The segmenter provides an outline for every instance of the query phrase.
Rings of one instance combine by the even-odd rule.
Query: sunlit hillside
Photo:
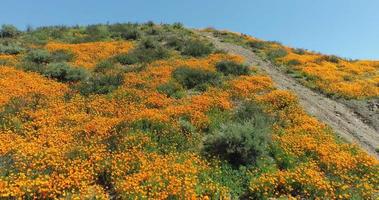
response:
[[[337,137],[331,128],[306,113],[298,102],[296,95],[287,90],[278,90],[269,76],[257,70],[257,66],[247,66],[241,56],[228,54],[215,48],[213,44],[204,37],[178,23],[170,25],[157,25],[150,22],[145,24],[92,25],[84,27],[44,27],[22,32],[10,25],[2,27],[0,43],[0,197],[4,199],[247,199],[289,198],[304,199],[376,199],[379,191],[379,161],[355,145],[349,144]],[[379,95],[379,62],[367,61],[352,61],[291,48],[246,37],[247,41],[275,62],[286,64],[288,72],[296,75],[306,85],[327,94],[359,99],[374,98]],[[244,43],[236,37],[224,36],[227,41]]]

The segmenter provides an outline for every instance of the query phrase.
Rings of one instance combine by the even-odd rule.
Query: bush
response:
[[[116,61],[118,61],[123,64],[134,64],[139,62],[142,63],[148,63],[152,62],[156,60],[164,59],[169,57],[169,51],[162,47],[162,46],[155,42],[150,39],[148,39],[141,41],[141,42],[137,48],[133,50],[128,54],[120,55],[121,56],[116,56]]]
[[[170,81],[170,82],[163,84],[157,87],[157,91],[161,93],[165,94],[169,97],[177,98],[178,99],[184,96],[184,92],[183,89],[180,84],[177,83],[173,81]]]
[[[0,54],[6,54],[13,55],[21,53],[23,50],[24,52],[24,48],[21,47],[21,46],[14,44],[7,44],[9,45],[0,44]]]
[[[135,53],[130,53],[132,54],[121,54],[114,56],[114,60],[119,63],[125,65],[129,65],[134,64],[139,62],[139,60],[137,56],[136,57]]]
[[[45,64],[51,61],[52,59],[51,53],[46,50],[40,49],[34,49],[36,50],[32,50],[25,56],[26,61],[32,62],[38,64]]]
[[[20,32],[15,26],[11,25],[2,25],[2,26],[0,30],[0,36],[3,38],[13,38],[21,34],[21,30]]]
[[[287,62],[287,65],[292,66],[296,66],[301,64],[302,63],[298,60],[294,59],[290,60]]]
[[[288,54],[286,50],[281,48],[277,49],[274,49],[270,50],[267,54],[268,59],[273,61],[277,59],[278,58],[280,58],[286,56]]]
[[[299,48],[297,48],[293,50],[293,52],[300,55],[304,55],[306,52],[306,50]]]
[[[324,60],[328,62],[337,63],[339,63],[340,58],[334,55],[327,55],[322,57],[323,59]]]
[[[183,39],[176,36],[170,36],[165,38],[165,43],[166,41],[165,46],[166,46],[173,49],[180,51],[184,48],[185,44],[185,43]]]
[[[185,42],[185,45],[181,53],[184,55],[196,57],[199,57],[206,56],[212,53],[214,49],[213,45],[209,43],[203,41],[197,40],[189,40]]]
[[[208,85],[216,85],[220,83],[220,76],[216,73],[199,69],[195,69],[183,66],[176,69],[172,74],[173,78],[175,79],[182,85],[187,89],[191,89],[196,88],[194,89],[202,90]]]
[[[75,82],[83,80],[88,77],[88,74],[86,70],[82,68],[72,67],[66,63],[52,63],[47,65],[42,73],[44,76],[55,79],[62,82]]]
[[[254,40],[256,41],[249,41],[248,40],[247,45],[254,49],[256,49],[260,50],[265,48],[266,47],[266,43],[262,41]]]
[[[129,28],[125,30],[121,33],[121,37],[124,39],[129,40],[136,40],[140,38],[140,32],[136,29],[138,28]]]
[[[73,60],[74,58],[74,54],[72,52],[65,50],[57,50],[51,53],[51,59],[56,62],[69,62]]]
[[[93,76],[95,77],[91,77],[88,81],[84,82],[77,87],[81,94],[86,96],[92,94],[107,94],[118,88],[123,82],[123,76],[122,74],[110,75],[104,75],[100,74],[98,75]]]
[[[241,123],[232,122],[226,125],[222,125],[219,130],[212,134],[206,137],[204,143],[204,150],[207,154],[218,157],[229,162],[232,165],[237,167],[241,165],[246,165],[255,164],[257,158],[264,154],[268,145],[268,135],[269,129],[265,124],[261,124],[252,120]]]
[[[248,66],[236,63],[232,61],[223,61],[216,64],[216,70],[224,74],[225,75],[237,75],[237,76],[241,75],[245,75],[249,74],[249,70]]]

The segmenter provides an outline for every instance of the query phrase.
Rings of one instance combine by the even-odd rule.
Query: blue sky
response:
[[[287,45],[308,49],[355,59],[379,59],[379,0],[373,0],[185,0],[137,0],[133,1],[125,0],[55,0],[2,0],[0,10],[0,24],[13,24],[20,28],[25,28],[28,24],[34,27],[48,25],[66,25],[125,22],[144,22],[151,20],[157,23],[165,23],[182,22],[185,26],[198,28],[211,26],[220,29],[225,29],[245,33],[262,39],[279,41]]]

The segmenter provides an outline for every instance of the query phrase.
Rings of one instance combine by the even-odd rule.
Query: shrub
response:
[[[216,64],[216,70],[224,74],[225,75],[245,75],[249,74],[249,70],[248,66],[236,63],[232,61],[223,61]]]
[[[168,48],[172,48],[176,50],[180,51],[184,48],[185,44],[185,43],[183,39],[176,36],[170,36],[165,38],[165,46],[170,47]]]
[[[277,48],[279,49],[273,49],[269,51],[268,51],[267,55],[268,59],[273,61],[277,59],[278,58],[280,58],[286,56],[288,54],[286,50],[281,48]]]
[[[121,35],[122,38],[128,40],[136,40],[140,38],[140,32],[136,29],[138,28],[133,28],[131,27],[127,29],[122,32]]]
[[[326,62],[339,63],[340,58],[334,55],[325,55],[327,56],[323,56],[323,60],[328,61]]]
[[[266,47],[266,43],[262,41],[255,40],[253,41],[249,41],[248,40],[247,45],[254,49],[258,49],[260,50],[265,48]]]
[[[123,76],[122,74],[110,75],[105,75],[99,74],[92,77],[87,81],[86,82],[82,82],[77,88],[79,90],[81,94],[86,96],[92,94],[107,94],[118,88],[123,82]]]
[[[297,48],[293,50],[293,52],[300,55],[304,55],[306,52],[306,50],[299,48]]]
[[[82,68],[72,67],[66,63],[52,63],[47,65],[44,71],[42,72],[44,76],[51,78],[57,79],[58,81],[65,82],[75,82],[83,80],[88,77],[88,75],[86,70]]]
[[[170,81],[170,82],[163,84],[157,87],[157,91],[161,93],[165,94],[169,97],[177,98],[178,99],[184,96],[184,92],[183,89],[180,84],[177,83],[173,81]]]
[[[134,64],[139,62],[142,63],[148,63],[152,62],[156,60],[164,59],[169,57],[169,53],[167,49],[163,48],[162,46],[155,42],[150,39],[142,40],[138,47],[130,52],[130,53],[117,56],[116,57],[116,61],[117,61],[123,64]]]
[[[119,63],[125,65],[129,65],[134,64],[139,62],[139,60],[137,56],[133,53],[129,54],[121,54],[114,56],[114,60]]]
[[[21,34],[21,30],[20,32],[15,26],[11,25],[2,25],[2,26],[0,30],[0,36],[3,38],[13,38]]]
[[[173,23],[172,27],[175,29],[183,29],[183,27],[184,27],[182,23],[178,22],[174,22],[176,23]]]
[[[31,50],[26,56],[25,58],[26,60],[27,61],[39,64],[45,64],[51,61],[52,59],[51,53],[46,50],[40,49],[34,49],[36,50]]]
[[[20,46],[16,44],[7,44],[9,45],[0,44],[0,54],[8,54],[13,55],[21,53],[23,51],[25,51],[23,50],[25,49]]]
[[[51,59],[56,62],[69,62],[73,60],[74,58],[74,54],[71,52],[67,50],[57,50],[51,53]]]
[[[185,45],[181,53],[184,55],[196,57],[200,57],[208,55],[212,53],[214,48],[212,44],[203,41],[197,40],[189,40],[185,42]]]
[[[94,69],[94,72],[99,73],[104,73],[109,70],[112,69],[114,69],[114,63],[110,60],[109,59],[101,61],[97,64],[96,65]]]
[[[287,63],[287,65],[292,66],[296,66],[301,64],[299,60],[293,59],[291,61],[290,59]]]
[[[176,69],[172,74],[173,78],[175,79],[182,85],[187,89],[192,89],[194,88],[199,90],[203,90],[205,85],[216,85],[220,83],[220,76],[216,73],[199,69],[195,69],[183,66]]]
[[[209,155],[216,156],[222,159],[228,161],[232,165],[237,167],[241,165],[246,165],[255,164],[257,158],[264,154],[266,150],[268,143],[268,127],[264,124],[260,124],[260,122],[255,122],[254,120],[250,120],[242,123],[238,123],[234,122],[226,125],[222,125],[219,130],[205,138],[203,150]]]

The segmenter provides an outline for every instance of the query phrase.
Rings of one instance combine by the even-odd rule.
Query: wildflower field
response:
[[[220,52],[207,41],[179,24],[165,25],[148,24],[139,24],[94,25],[86,27],[45,27],[22,33],[10,38],[1,38],[2,45],[17,52],[0,51],[0,198],[5,199],[252,199],[282,198],[287,199],[377,199],[379,190],[379,162],[355,146],[339,140],[327,126],[305,113],[291,92],[276,89],[270,77],[256,72],[255,66],[245,66],[241,57]],[[296,54],[293,49],[284,49],[288,53],[276,60],[280,62],[299,61],[292,69],[316,77],[314,85],[326,92],[333,92],[355,98],[365,98],[378,95],[377,80],[377,64],[367,61],[316,61],[322,55],[308,53]],[[331,65],[329,75],[321,77],[320,71],[327,65]],[[357,73],[347,81],[346,74]],[[345,89],[356,86],[357,90]]]
[[[239,44],[252,49],[257,52],[263,57],[282,67],[284,71],[305,85],[311,88],[319,91],[325,94],[339,98],[365,100],[379,97],[379,61],[363,60],[352,60],[346,59],[332,55],[325,55],[302,49],[286,47],[277,42],[270,42],[264,41],[245,35],[241,36],[231,33],[216,32],[215,34],[225,41]]]

